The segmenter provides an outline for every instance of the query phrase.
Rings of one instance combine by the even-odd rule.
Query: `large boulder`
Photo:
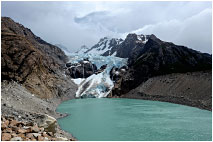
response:
[[[44,130],[48,132],[52,132],[53,134],[56,133],[57,124],[57,120],[54,118],[48,115],[45,115],[41,120],[40,124],[39,122],[39,127],[44,127]]]
[[[93,74],[97,71],[97,69],[96,65],[91,63],[88,59],[85,59],[83,60],[78,63],[73,64],[71,63],[67,63],[66,66],[67,68],[65,73],[71,77],[74,78],[86,78]]]

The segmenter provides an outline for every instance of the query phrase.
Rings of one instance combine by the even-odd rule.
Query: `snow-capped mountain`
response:
[[[138,51],[138,49],[144,46],[148,40],[150,36],[151,35],[145,35],[141,34],[141,35],[132,34],[128,34],[124,41],[122,38],[113,38],[105,37],[100,39],[99,42],[90,48],[85,47],[87,46],[82,46],[80,50],[77,52],[75,53],[86,53],[99,55],[106,56],[113,56],[125,58],[128,58],[128,55],[132,54],[133,51]]]
[[[103,37],[105,38],[101,38],[99,42],[93,46],[88,50],[84,53],[96,54],[106,56],[112,56],[116,55],[117,47],[119,45],[124,41],[121,39],[113,38]]]
[[[128,34],[124,41],[117,47],[117,52],[116,57],[127,58],[135,56],[136,57],[139,53],[140,55],[140,52],[148,41],[150,37],[150,35],[146,35],[140,34],[142,35],[132,34]]]
[[[150,37],[150,35],[146,35],[140,34],[142,35],[137,35],[137,40],[145,44],[148,40]]]
[[[81,46],[81,47],[78,51],[74,52],[80,54],[87,53],[85,52],[89,50],[89,49],[86,45],[82,45],[84,46]]]

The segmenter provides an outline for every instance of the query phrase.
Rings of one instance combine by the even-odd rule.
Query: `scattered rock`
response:
[[[6,123],[1,123],[1,129],[3,129],[7,128],[8,125],[4,124]]]
[[[48,137],[44,137],[44,141],[48,141],[49,140]]]
[[[57,137],[56,140],[59,141],[68,141],[68,139],[63,137]]]
[[[53,133],[52,132],[48,132],[49,137],[50,136],[53,136]]]
[[[8,133],[2,133],[1,136],[1,140],[4,141],[9,141],[11,139],[11,135]]]
[[[5,128],[4,128],[3,132],[8,133],[12,133],[12,129],[7,127]]]
[[[34,137],[32,133],[28,133],[27,135],[26,133],[26,137],[31,139],[35,138]]]
[[[50,136],[46,134],[48,133],[44,132],[41,134],[45,137],[49,137]]]
[[[11,141],[20,141],[24,140],[20,137],[15,137],[11,139],[9,140]]]
[[[41,134],[37,133],[32,133],[32,135],[36,138],[39,136],[41,136]]]
[[[21,133],[16,136],[23,138],[24,139],[26,137],[25,134]]]
[[[44,141],[44,137],[40,136],[38,136],[38,141]]]
[[[31,131],[36,133],[39,132],[39,127],[37,125],[33,125],[35,126],[31,127]]]
[[[10,123],[10,126],[17,126],[19,124],[18,121],[14,120],[13,119]]]
[[[16,133],[12,133],[11,136],[13,137],[17,137],[17,134]]]
[[[50,132],[55,133],[56,131],[57,123],[56,125],[57,120],[54,118],[48,115],[44,115],[46,116],[43,124],[40,124],[41,127],[44,127],[44,130]]]
[[[20,129],[19,128],[18,133],[22,133],[22,134],[26,133],[26,130],[24,129]]]
[[[45,128],[37,125],[38,124],[33,125],[31,124],[33,123],[24,123],[16,120],[12,118],[3,118],[2,116],[2,126],[1,140],[4,141],[10,141],[8,140],[15,141],[50,141],[48,140],[52,141],[56,140],[57,141],[68,141],[68,139],[66,138],[61,137],[57,137],[53,134],[56,132],[56,119],[52,117],[47,115],[46,117],[45,115],[45,120],[43,124],[44,124]],[[33,126],[26,126],[28,125],[32,125]],[[9,122],[11,123],[8,123]],[[9,125],[6,125],[7,124]]]

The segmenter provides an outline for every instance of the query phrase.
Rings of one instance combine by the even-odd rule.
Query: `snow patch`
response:
[[[83,78],[79,78],[75,79],[71,79],[76,85],[80,85],[81,83],[82,82],[86,79]]]

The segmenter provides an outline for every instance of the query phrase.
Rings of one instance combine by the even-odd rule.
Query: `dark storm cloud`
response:
[[[37,35],[54,44],[59,43],[64,45],[73,50],[75,50],[84,44],[90,46],[97,42],[100,38],[105,36],[118,37],[125,37],[126,34],[131,32],[149,34],[155,34],[163,40],[169,41],[187,46],[200,51],[211,53],[212,36],[211,9],[211,2],[2,2],[2,15],[11,17],[16,21],[31,29]]]

